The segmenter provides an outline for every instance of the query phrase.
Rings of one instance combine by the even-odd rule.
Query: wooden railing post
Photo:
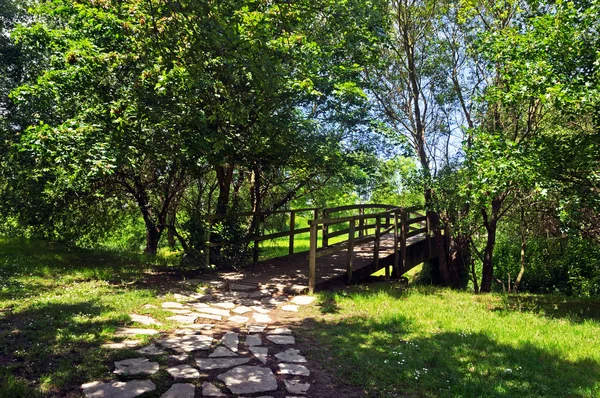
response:
[[[381,215],[377,215],[376,218],[375,236],[374,247],[374,257],[373,264],[374,272],[378,271],[379,259],[380,240],[381,234],[380,228],[381,226]]]
[[[212,224],[210,220],[207,220],[205,235],[205,265],[206,269],[210,269],[210,241]]]
[[[364,229],[363,231],[364,223],[364,218],[361,217],[359,221],[359,237],[363,237],[364,235]],[[364,216],[364,208],[360,208],[359,210],[359,214],[360,216]]]
[[[328,247],[328,224],[324,223],[322,229],[322,248],[324,248]],[[327,209],[323,209],[323,217],[324,219],[328,218],[329,213]]]
[[[292,210],[290,214],[290,225],[289,232],[290,230],[289,241],[289,255],[292,255],[294,252],[294,245],[295,233],[294,235],[295,227],[295,211]]]
[[[257,264],[259,257],[259,242],[258,240],[254,240],[253,249],[253,262]],[[259,215],[255,217],[254,236],[257,237],[260,235],[260,225],[262,220],[262,216]]]
[[[347,251],[346,268],[346,284],[351,286],[352,282],[353,263],[354,251],[354,244],[355,228],[356,220],[352,219],[349,223],[348,247]]]
[[[388,208],[390,207],[386,208],[386,213],[387,211],[386,217],[386,221],[385,226],[386,228],[390,226],[390,217],[391,213],[390,212],[390,208]]]
[[[403,271],[406,267],[407,237],[408,228],[407,217],[407,212],[404,208],[401,211],[401,235],[400,239],[401,251],[400,261],[401,265],[398,272],[398,279],[402,275]]]
[[[399,225],[400,219],[399,214],[399,210],[395,208],[393,218],[394,227],[393,229],[394,241],[394,264],[392,276],[394,278],[399,278],[399,262],[400,258],[399,247]]]
[[[432,237],[430,218],[430,212],[426,212],[426,236],[428,248],[428,257],[431,258],[432,256],[433,251],[432,244],[432,240],[431,235]]]
[[[318,225],[315,219],[310,222],[310,240],[309,263],[309,293],[313,293],[315,288],[316,282],[316,261],[317,241],[317,237]]]

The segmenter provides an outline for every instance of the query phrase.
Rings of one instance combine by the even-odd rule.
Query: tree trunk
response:
[[[493,271],[493,254],[496,241],[497,223],[500,215],[500,211],[503,201],[503,197],[497,197],[492,200],[492,214],[488,215],[485,209],[482,209],[482,213],[485,227],[487,232],[487,237],[486,246],[484,252],[482,271],[482,275],[480,291],[486,293],[491,291],[492,281],[494,280]]]
[[[216,214],[226,214],[229,206],[230,199],[231,185],[233,177],[234,166],[231,164],[226,164],[223,166],[219,165],[215,167],[217,177],[219,192],[216,209]]]
[[[162,231],[158,228],[151,222],[146,222],[146,245],[144,253],[154,255],[156,255],[159,241],[160,241],[161,233]]]
[[[527,240],[527,226],[525,216],[525,211],[523,207],[521,207],[521,244],[520,261],[521,267],[518,275],[514,283],[513,288],[514,292],[518,293],[519,286],[523,277],[525,271],[526,261],[525,254],[526,256]]]
[[[251,193],[252,211],[259,214],[262,210],[261,175],[262,177],[260,165],[255,165],[253,168],[252,174]],[[262,215],[254,215],[252,222],[252,235],[257,236],[260,234],[260,224],[262,220]],[[259,254],[259,243],[255,241],[253,248],[253,262],[258,262]]]

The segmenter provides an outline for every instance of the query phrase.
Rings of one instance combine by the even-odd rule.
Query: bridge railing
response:
[[[418,212],[419,207],[403,208],[380,205],[359,205],[357,206],[345,206],[324,210],[325,215],[348,210],[360,210],[358,215],[334,218],[326,217],[309,221],[310,238],[309,263],[309,291],[313,293],[316,283],[316,266],[317,258],[346,250],[346,280],[349,285],[352,281],[354,253],[355,246],[373,242],[373,271],[379,270],[379,260],[381,237],[389,232],[393,233],[394,241],[394,268],[397,272],[406,262],[406,248],[408,239],[417,235],[424,234],[430,240],[429,226],[427,216]],[[347,234],[347,239],[333,245],[328,245],[328,239]],[[329,233],[329,226],[348,223],[348,228]],[[385,211],[371,214],[365,214],[364,210],[369,208],[385,209]],[[322,248],[318,249],[318,230],[323,230],[323,239]],[[385,276],[389,278],[389,267],[385,267]],[[374,228],[374,232],[371,236],[367,232]]]

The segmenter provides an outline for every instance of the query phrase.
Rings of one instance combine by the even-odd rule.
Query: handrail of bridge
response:
[[[317,258],[346,250],[346,281],[349,285],[352,281],[354,250],[355,245],[374,242],[373,259],[373,271],[379,270],[379,253],[381,236],[393,231],[394,241],[394,269],[396,273],[406,262],[406,244],[408,238],[425,233],[430,240],[430,230],[427,216],[417,213],[418,207],[404,208],[394,207],[378,213],[334,218],[326,217],[309,221],[310,237],[310,248],[308,257],[309,263],[309,291],[313,293],[316,283],[316,262]],[[347,234],[349,239],[334,245],[328,246],[328,238]],[[329,233],[327,226],[342,223],[348,223],[348,229]],[[323,229],[323,241],[322,248],[318,250],[317,245],[317,234],[319,229]],[[375,228],[374,235],[363,236],[363,232]],[[385,267],[385,277],[389,278],[389,267]],[[376,219],[374,224],[364,223],[370,219]],[[348,210],[345,205],[341,210],[337,207],[334,211]],[[354,237],[357,230],[359,234],[358,238]],[[415,214],[415,217],[409,218],[409,214]]]
[[[288,237],[288,255],[294,254],[295,235],[311,232],[311,228],[296,228],[296,214],[312,212],[313,220],[322,221],[317,227],[317,232],[323,230],[322,244],[323,248],[329,247],[329,239],[346,234],[348,230],[344,230],[329,232],[329,225],[344,223],[338,220],[346,217],[340,217],[329,223],[321,223],[334,213],[358,210],[359,215],[350,217],[356,217],[360,224],[357,229],[360,238],[369,238],[365,235],[370,230],[375,228],[377,224],[370,224],[365,221],[379,213],[365,214],[366,209],[385,209],[388,213],[400,208],[394,205],[378,204],[359,204],[325,208],[306,208],[257,212],[240,212],[229,216],[238,217],[255,217],[256,224],[252,226],[253,234],[245,239],[247,243],[253,242],[253,261],[258,262],[259,242],[267,240]],[[275,214],[289,214],[289,230],[265,234],[260,232],[265,217]],[[205,245],[205,260],[207,267],[210,262],[210,248],[226,246],[230,242],[211,242],[211,225],[227,217],[227,215],[222,214],[204,216],[203,218],[209,224],[206,230]],[[382,225],[388,228],[392,225],[390,222],[391,214]],[[412,207],[404,210],[414,213],[419,207]]]

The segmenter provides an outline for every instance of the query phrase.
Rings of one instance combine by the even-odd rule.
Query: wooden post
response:
[[[381,235],[380,226],[381,228],[381,216],[377,214],[376,219],[375,235],[374,248],[374,253],[373,268],[375,273],[378,269],[379,261],[380,235]]]
[[[315,288],[316,282],[316,259],[317,241],[317,237],[318,225],[315,220],[310,222],[310,240],[309,263],[309,293],[313,293]]]
[[[390,226],[390,208],[386,208],[386,212],[389,212],[386,215],[386,219],[385,226],[386,228]]]
[[[323,225],[322,232],[322,248],[328,247],[328,225],[324,223]],[[327,209],[324,209],[323,212],[323,218],[328,218],[329,213],[328,213]]]
[[[354,250],[354,246],[355,228],[356,220],[352,219],[349,223],[349,233],[347,254],[346,265],[346,284],[351,286],[352,282],[353,264]]]
[[[289,255],[292,255],[294,252],[294,245],[295,233],[294,235],[295,227],[295,211],[292,210],[290,214],[290,227],[289,232],[290,230],[289,241]]]
[[[393,231],[394,237],[394,264],[392,276],[395,278],[399,278],[399,262],[400,258],[399,247],[399,220],[400,222],[399,213],[399,209],[394,210],[394,215],[393,219],[394,225]]]
[[[259,254],[259,242],[258,240],[254,240],[253,253],[253,263],[257,263],[258,262]],[[260,234],[260,225],[262,220],[262,216],[258,215],[257,217],[256,215],[256,223],[254,227],[254,234],[257,238]]]
[[[430,212],[426,212],[426,230],[427,228],[426,236],[428,247],[428,257],[431,258],[433,253],[431,233]]]
[[[400,239],[401,251],[400,261],[401,265],[398,272],[398,279],[403,273],[403,271],[406,267],[406,256],[407,248],[406,250],[407,238],[407,232],[408,228],[407,221],[407,213],[405,209],[401,209],[401,235]]]
[[[205,235],[205,265],[206,269],[210,269],[210,243],[211,229],[212,225],[210,220],[207,220]]]
[[[363,237],[364,235],[364,229],[363,231],[364,223],[364,218],[360,218],[359,223],[359,237]],[[363,216],[364,214],[364,208],[360,208],[359,211],[359,215]]]

